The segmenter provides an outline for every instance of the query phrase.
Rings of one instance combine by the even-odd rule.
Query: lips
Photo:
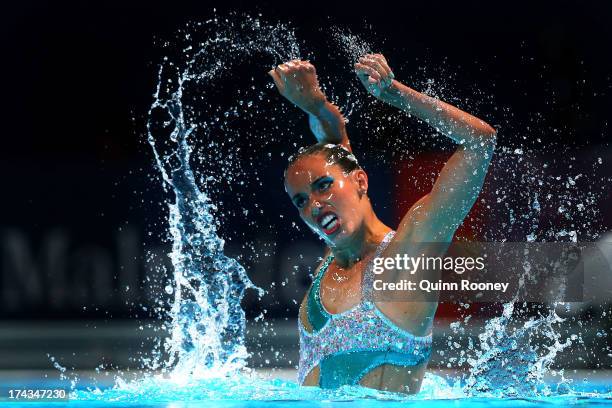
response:
[[[322,230],[326,235],[330,235],[336,232],[340,227],[340,223],[338,218],[336,214],[330,211],[326,212],[317,217],[317,223]]]

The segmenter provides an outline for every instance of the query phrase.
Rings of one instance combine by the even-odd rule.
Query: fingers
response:
[[[291,60],[283,64],[280,65],[282,65],[289,69],[298,69],[300,65],[299,66],[299,61],[295,60]]]
[[[355,64],[355,69],[357,74],[365,85],[375,85],[381,88],[386,88],[390,87],[394,79],[394,75],[389,66],[385,58],[382,54],[367,54],[359,58],[358,64]]]
[[[393,73],[386,60],[381,54],[369,54],[360,58],[358,62],[371,66],[378,71],[382,78],[389,77],[393,78],[394,77]]]
[[[277,66],[272,70],[268,72],[278,89],[282,94],[289,89],[300,89],[308,84],[314,84],[314,87],[318,87],[315,68],[309,61],[304,61],[295,59],[286,62]]]
[[[316,72],[314,67],[309,61],[305,61],[294,59],[296,60],[291,60],[282,64],[278,65],[275,69],[281,73],[281,76],[286,76],[292,73],[296,73],[304,71],[309,72]]]
[[[279,73],[281,77],[283,77],[287,75],[290,71],[290,66],[285,63],[286,64],[281,64],[276,67],[275,70],[275,71]]]
[[[372,58],[376,59],[379,63],[384,66],[390,71],[392,71],[391,70],[385,57],[381,54],[371,54]]]
[[[285,85],[284,80],[277,71],[278,66],[277,68],[270,70],[268,73],[272,78],[275,84],[281,93],[284,89]]]
[[[368,64],[378,71],[381,77],[386,77],[391,74],[391,70],[383,59],[377,57],[373,55],[368,55],[360,58],[360,62]]]
[[[355,64],[355,70],[358,76],[368,76],[376,81],[380,81],[382,77],[381,76],[379,72],[371,66],[365,63],[363,63],[359,62]]]
[[[300,65],[305,69],[310,72],[315,72],[316,70],[314,66],[308,61],[300,61]]]

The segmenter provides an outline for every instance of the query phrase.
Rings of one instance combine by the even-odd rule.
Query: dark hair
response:
[[[344,173],[349,173],[356,169],[361,169],[361,167],[353,154],[345,147],[339,144],[330,144],[318,143],[307,147],[300,148],[297,153],[289,157],[288,162],[287,169],[299,159],[307,156],[319,154],[323,155],[326,160],[329,164],[335,164],[341,167]]]

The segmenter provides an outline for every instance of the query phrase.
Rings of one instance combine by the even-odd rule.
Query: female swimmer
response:
[[[375,257],[416,256],[443,256],[456,231],[472,207],[480,192],[496,144],[496,131],[485,122],[444,102],[416,91],[396,80],[384,56],[379,53],[362,56],[354,67],[358,78],[371,95],[426,122],[458,144],[457,150],[445,164],[431,191],[410,208],[394,231],[378,219],[368,196],[368,177],[352,154],[341,111],[327,100],[319,86],[314,66],[306,61],[292,60],[269,72],[281,94],[308,114],[311,128],[318,143],[300,151],[290,159],[285,175],[285,188],[303,221],[327,243],[326,255],[316,271],[314,280],[301,305],[299,314],[300,354],[298,377],[301,384],[332,388],[344,385],[359,385],[384,390],[412,393],[418,392],[431,354],[431,332],[437,301],[416,291],[408,302],[374,300],[372,294],[372,261]],[[409,278],[437,279],[418,271]],[[397,281],[403,279],[404,270],[391,271]]]

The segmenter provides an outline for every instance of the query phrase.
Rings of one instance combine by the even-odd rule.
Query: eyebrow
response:
[[[321,176],[311,183],[311,186],[315,186],[316,185],[322,180],[326,178],[328,178],[331,176],[325,175],[323,176]]]
[[[331,177],[327,175],[324,175],[319,177],[311,183],[311,186],[315,186],[316,185],[322,180],[329,177]],[[304,193],[296,193],[292,198],[292,200],[294,200],[299,196],[303,194]]]

